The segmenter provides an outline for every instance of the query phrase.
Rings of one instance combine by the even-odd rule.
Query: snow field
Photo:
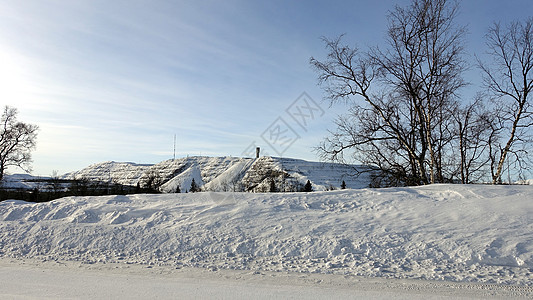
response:
[[[0,258],[31,258],[49,261],[75,261],[85,263],[119,263],[179,268],[198,267],[214,271],[228,269],[264,272],[288,272],[353,275],[369,277],[406,278],[521,285],[533,286],[533,188],[529,186],[434,185],[412,188],[366,189],[308,193],[275,193],[267,194],[206,192],[190,194],[142,195],[62,198],[48,203],[34,204],[17,201],[0,202]]]

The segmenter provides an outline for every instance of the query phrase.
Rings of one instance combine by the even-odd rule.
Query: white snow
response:
[[[507,286],[487,284],[442,282],[417,280],[370,278],[325,274],[256,271],[218,270],[195,268],[178,268],[166,266],[146,266],[130,264],[85,264],[76,262],[0,259],[0,279],[2,283],[0,290],[0,297],[8,299],[407,299],[449,299],[468,298],[487,299],[532,298],[533,288],[525,286]]]
[[[233,186],[237,184],[241,180],[244,175],[254,162],[254,160],[242,159],[229,167],[229,168],[209,182],[204,186],[204,190],[215,191],[232,191]]]
[[[367,168],[360,166],[334,163],[312,162],[303,160],[265,156],[257,159],[230,157],[211,157],[194,156],[172,160],[166,160],[154,165],[146,164],[137,164],[129,162],[105,162],[91,165],[79,171],[68,173],[62,176],[62,179],[87,179],[99,182],[112,182],[124,185],[136,186],[139,182],[142,186],[148,173],[152,172],[158,175],[162,181],[161,192],[174,193],[178,184],[183,192],[189,189],[193,177],[202,190],[217,191],[236,191],[253,187],[253,191],[269,191],[271,178],[275,178],[278,189],[287,191],[291,189],[294,184],[298,183],[303,186],[307,180],[311,181],[314,190],[326,190],[332,187],[340,188],[341,182],[345,181],[348,188],[361,188],[368,187],[370,182],[369,173],[365,173],[358,177],[347,175],[354,174],[355,169],[361,171]]]
[[[0,257],[17,261],[24,259],[77,263],[86,266],[108,264],[162,268],[197,268],[219,272],[234,270],[272,274],[303,274],[344,275],[355,280],[359,277],[413,279],[527,286],[526,295],[530,296],[533,283],[533,186],[432,185],[423,187],[347,190],[307,193],[227,193],[209,192],[189,194],[139,195],[90,197],[70,197],[39,204],[11,201],[0,202]]]
[[[181,192],[186,192],[191,186],[192,180],[194,179],[197,185],[200,186],[204,185],[201,175],[201,171],[197,165],[192,165],[184,171],[177,175],[171,178],[171,179],[161,186],[161,189],[166,192],[175,192],[179,186]]]
[[[43,188],[42,184],[38,181],[51,179],[48,177],[37,177],[27,174],[5,174],[3,179],[0,183],[0,187],[4,189],[18,189],[31,190],[35,188]]]

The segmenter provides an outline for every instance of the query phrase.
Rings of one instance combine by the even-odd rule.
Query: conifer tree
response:
[[[189,190],[192,193],[194,193],[199,191],[199,188],[196,183],[194,178],[193,177],[191,184],[191,186]]]
[[[269,192],[277,192],[277,190],[274,179],[271,179],[270,183],[270,187]]]
[[[304,192],[312,192],[313,190],[311,182],[308,180],[304,187]]]
[[[346,189],[346,184],[344,180],[343,180],[341,184],[341,189]]]

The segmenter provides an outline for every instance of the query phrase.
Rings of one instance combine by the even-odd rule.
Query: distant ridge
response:
[[[92,181],[109,182],[130,186],[143,185],[150,176],[157,176],[160,182],[160,191],[165,192],[175,192],[178,186],[183,193],[190,188],[192,178],[205,191],[237,191],[268,192],[273,185],[277,191],[299,191],[309,179],[315,191],[334,189],[339,189],[343,180],[345,181],[347,188],[364,188],[369,186],[370,180],[369,174],[365,173],[357,177],[353,176],[356,170],[364,170],[364,166],[349,165],[334,163],[314,162],[296,159],[265,156],[255,159],[251,158],[195,156],[163,161],[156,164],[138,164],[131,162],[117,162],[111,161],[93,164],[81,170],[64,174],[61,179],[87,179]]]

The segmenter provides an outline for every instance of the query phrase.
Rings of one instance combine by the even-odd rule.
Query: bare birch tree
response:
[[[533,89],[533,17],[523,22],[514,22],[503,28],[499,23],[495,23],[489,30],[487,37],[488,53],[494,62],[490,65],[479,62],[480,67],[484,74],[484,85],[492,95],[497,103],[498,113],[494,115],[496,122],[494,130],[494,138],[491,142],[491,170],[493,183],[498,183],[502,181],[502,174],[505,168],[505,163],[512,159],[519,163],[525,161],[527,154],[518,152],[532,141],[529,132],[533,124],[533,111],[531,105],[531,93]]]
[[[464,28],[454,25],[458,4],[445,0],[414,0],[408,7],[397,7],[389,13],[386,49],[374,48],[365,53],[341,44],[341,39],[325,40],[329,55],[324,62],[311,57],[311,63],[319,73],[319,79],[332,103],[344,101],[352,105],[350,116],[337,120],[337,131],[317,148],[321,154],[332,159],[341,158],[346,151],[353,150],[360,161],[374,167],[406,184],[424,184],[447,181],[445,159],[452,140],[454,121],[451,115],[458,105],[456,99],[457,91],[465,85],[462,74],[466,67],[463,55]]]
[[[468,184],[487,179],[487,166],[490,161],[490,142],[494,137],[494,124],[491,118],[491,114],[485,106],[483,102],[485,99],[483,94],[477,94],[473,102],[465,104],[453,114],[456,122],[456,134],[453,154],[458,153],[458,165],[457,176],[462,184]]]

